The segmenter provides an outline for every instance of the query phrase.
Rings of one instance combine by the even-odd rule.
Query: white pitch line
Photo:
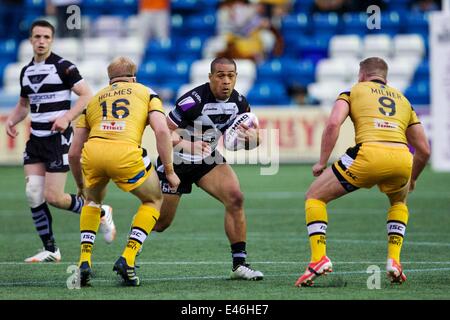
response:
[[[140,265],[225,265],[231,263],[228,261],[140,261],[138,260],[137,264]],[[35,263],[17,262],[11,261],[9,262],[0,262],[0,265],[18,265],[41,266],[50,266],[73,265],[78,263],[76,262],[68,262],[46,263]],[[310,263],[308,261],[252,261],[252,264],[282,264],[286,265],[293,264],[299,264],[301,265]],[[420,264],[427,265],[425,264],[436,265],[450,265],[450,261],[402,261],[402,265],[411,264]],[[383,264],[387,261],[333,261],[333,264],[370,264],[368,265],[377,264]],[[94,263],[94,265],[109,265],[113,263],[113,261],[99,261]]]
[[[173,277],[151,278],[141,278],[140,280],[145,282],[168,281],[180,281],[203,280],[225,280],[230,278],[223,276],[194,276],[190,277]],[[35,286],[47,284],[55,284],[55,281],[24,281],[22,282],[16,282],[0,283],[0,287],[19,286],[30,286],[35,285]],[[428,269],[415,269],[405,270],[405,272],[410,273],[431,272],[435,272],[450,271],[450,268],[430,268]],[[367,274],[367,271],[335,271],[331,274],[337,275],[360,274]],[[288,277],[295,277],[299,275],[299,273],[291,273],[287,274],[283,274],[265,275],[266,278]],[[101,282],[112,282],[112,279],[98,278],[92,279],[92,283]]]

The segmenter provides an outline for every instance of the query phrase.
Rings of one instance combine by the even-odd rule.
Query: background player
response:
[[[307,230],[309,235],[311,250],[311,262],[304,273],[296,282],[295,286],[311,286],[315,278],[332,270],[332,263],[326,255],[327,203],[359,188],[370,188],[376,184],[388,197],[391,205],[387,217],[388,249],[386,270],[391,282],[401,283],[406,280],[400,261],[400,254],[409,214],[406,202],[408,191],[413,191],[417,179],[428,161],[430,154],[430,148],[422,126],[414,110],[402,93],[386,84],[388,69],[386,62],[380,58],[372,57],[360,62],[359,81],[350,91],[341,93],[336,101],[323,133],[320,160],[312,167],[313,175],[318,177],[312,184],[307,192],[305,205]],[[344,155],[329,168],[325,169],[329,158],[337,140],[340,127],[348,116],[352,119],[355,130],[356,146],[348,149]],[[415,148],[414,158],[410,153],[407,142]]]
[[[238,178],[231,167],[216,149],[219,139],[228,126],[232,124],[238,114],[251,111],[247,100],[234,89],[237,74],[236,65],[233,60],[225,58],[216,58],[211,64],[210,81],[188,92],[178,99],[175,109],[170,112],[167,118],[168,126],[173,132],[174,157],[175,171],[181,180],[180,186],[174,190],[168,185],[167,173],[158,161],[158,172],[164,197],[160,218],[156,224],[154,230],[160,233],[169,227],[173,220],[182,194],[191,193],[193,182],[225,205],[225,230],[231,246],[233,264],[231,279],[260,280],[264,278],[262,272],[252,269],[246,262],[246,222],[243,205],[243,195],[240,189]],[[255,146],[259,144],[258,129],[244,126],[241,131],[249,146]]]
[[[72,140],[73,132],[70,122],[82,112],[92,95],[90,89],[79,73],[75,65],[61,57],[51,52],[55,29],[50,23],[44,20],[38,20],[33,23],[30,29],[30,42],[33,48],[34,56],[30,63],[23,68],[20,75],[21,91],[19,101],[7,119],[6,131],[9,136],[13,138],[17,136],[16,125],[27,117],[31,110],[31,134],[24,153],[24,169],[26,180],[26,195],[32,214],[33,221],[44,246],[43,250],[24,260],[28,262],[51,262],[61,260],[60,250],[56,246],[52,228],[52,217],[47,203],[59,208],[68,210],[79,214],[84,202],[80,194],[76,195],[64,193],[66,178],[69,167],[67,154]],[[115,230],[110,206],[105,206],[106,214],[103,219],[103,229],[105,233],[105,238],[109,243],[114,239]],[[71,108],[71,91],[75,92],[80,97]]]
[[[161,100],[154,91],[136,82],[136,66],[129,58],[117,57],[108,67],[110,85],[99,91],[89,103],[86,110],[78,122],[73,143],[69,153],[70,164],[78,187],[86,192],[86,204],[82,209],[80,221],[81,243],[81,253],[79,263],[82,286],[88,285],[91,274],[91,254],[100,221],[100,206],[105,196],[107,183],[112,179],[121,190],[131,193],[140,199],[142,203],[134,217],[126,247],[114,266],[114,270],[122,277],[126,285],[138,286],[140,282],[135,272],[135,256],[159,217],[162,198],[158,179],[145,149],[140,147],[144,129],[148,123],[155,133],[158,151],[165,170],[168,183],[173,189],[178,186],[179,180],[173,169],[172,158],[172,143]]]

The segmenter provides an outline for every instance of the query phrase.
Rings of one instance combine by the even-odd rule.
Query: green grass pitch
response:
[[[231,268],[230,248],[223,227],[223,206],[197,187],[192,194],[183,197],[174,223],[165,233],[150,235],[138,260],[140,267],[137,271],[142,280],[139,288],[121,287],[117,277],[112,271],[113,264],[122,251],[131,219],[140,202],[131,195],[123,193],[111,183],[105,202],[114,206],[114,216],[119,235],[113,244],[107,246],[100,233],[97,238],[93,258],[94,279],[90,288],[68,290],[66,282],[70,274],[66,270],[77,262],[79,251],[79,219],[77,215],[52,208],[55,237],[62,254],[62,262],[54,264],[26,264],[22,261],[39,248],[41,243],[35,231],[25,197],[22,167],[0,167],[1,182],[0,187],[0,299],[134,299],[161,300],[235,300],[380,299],[450,299],[450,174],[437,174],[426,168],[417,185],[417,189],[409,198],[410,218],[402,253],[402,262],[409,281],[400,286],[390,286],[385,275],[387,198],[376,189],[360,190],[335,201],[328,206],[329,219],[328,234],[328,255],[334,263],[334,271],[326,277],[318,278],[314,288],[295,288],[294,283],[309,261],[309,245],[304,221],[303,194],[313,179],[309,166],[284,165],[275,176],[262,176],[258,166],[235,166],[244,193],[248,230],[248,261],[256,268],[264,272],[265,280],[257,282],[231,281],[227,279]],[[380,267],[380,289],[368,290],[369,266]],[[76,191],[69,175],[66,191]]]

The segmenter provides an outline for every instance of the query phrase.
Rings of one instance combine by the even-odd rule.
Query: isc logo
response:
[[[394,230],[403,231],[404,227],[400,225],[391,224],[393,225],[390,225],[389,230]]]
[[[136,236],[134,237],[140,238],[141,236],[141,232],[134,230],[131,232],[131,236]]]
[[[83,233],[82,239],[85,240],[90,240],[94,241],[95,240],[95,236],[92,234],[85,233],[84,235]]]

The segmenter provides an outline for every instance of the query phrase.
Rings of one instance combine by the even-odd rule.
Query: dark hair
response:
[[[225,64],[234,65],[235,71],[237,71],[237,67],[235,61],[232,59],[224,57],[217,57],[219,58],[215,58],[211,63],[210,70],[211,74],[215,72],[215,66],[218,64]]]
[[[38,26],[42,27],[46,27],[50,29],[51,29],[52,33],[52,38],[55,32],[55,29],[53,25],[49,22],[45,20],[37,20],[33,22],[29,30],[30,37],[32,36],[32,32],[34,27]]]

